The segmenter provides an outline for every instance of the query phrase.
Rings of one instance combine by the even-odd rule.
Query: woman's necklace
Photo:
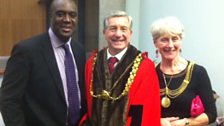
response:
[[[168,108],[170,106],[171,102],[169,98],[170,97],[167,97],[168,92],[168,88],[171,82],[173,76],[171,76],[168,83],[167,83],[164,73],[161,75],[163,75],[163,79],[165,84],[165,96],[162,98],[161,103],[164,108]]]
[[[167,84],[164,73],[163,76],[164,81],[165,85],[165,88],[161,89],[160,90],[160,94],[161,96],[166,95],[162,98],[161,103],[161,104],[164,108],[168,108],[171,104],[171,102],[170,98],[174,98],[173,99],[180,95],[180,94],[184,92],[184,91],[187,87],[191,79],[194,63],[195,62],[190,62],[187,68],[187,72],[185,77],[182,83],[177,89],[172,89],[174,90],[169,89],[168,87],[170,84],[172,77],[172,75],[169,82]]]

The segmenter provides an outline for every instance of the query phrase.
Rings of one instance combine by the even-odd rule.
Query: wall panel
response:
[[[21,40],[28,38],[34,35],[39,34],[45,31],[46,29],[46,10],[44,5],[39,3],[38,0],[1,0],[0,3],[0,56],[5,56],[10,55],[11,50],[14,44]]]

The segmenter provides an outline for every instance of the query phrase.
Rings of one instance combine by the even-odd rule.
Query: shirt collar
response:
[[[56,36],[51,28],[50,27],[48,31],[50,38],[53,48],[57,48],[63,46],[61,45],[66,44],[62,41]],[[71,36],[68,41],[66,43],[70,44],[71,40]]]
[[[107,48],[107,59],[109,59],[111,57],[115,57],[120,61],[123,56],[126,52],[127,51],[127,47],[122,50],[122,51],[115,55],[114,56],[109,53],[109,48]]]

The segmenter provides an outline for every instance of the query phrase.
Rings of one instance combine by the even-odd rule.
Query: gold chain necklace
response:
[[[172,90],[167,87],[171,84],[170,83],[171,79],[167,85],[167,83],[165,79],[164,73],[163,76],[164,82],[166,87],[162,89],[160,89],[160,93],[161,97],[162,95],[166,95],[162,98],[161,103],[164,108],[168,108],[171,104],[171,102],[170,98],[174,98],[173,99],[180,95],[185,90],[189,83],[190,82],[193,69],[194,63],[192,62],[190,62],[188,66],[186,75],[181,85],[176,89]]]
[[[94,68],[96,61],[97,54],[95,55],[92,67],[92,71],[90,89],[90,93],[92,97],[97,98],[101,98],[105,100],[113,100],[115,101],[126,95],[129,91],[132,84],[135,78],[137,72],[139,68],[141,62],[143,58],[141,52],[135,59],[133,64],[132,67],[132,71],[130,73],[129,77],[127,81],[124,89],[120,95],[116,97],[112,97],[110,94],[110,91],[102,90],[101,94],[94,94],[92,86],[93,84],[93,74]],[[123,71],[125,72],[122,74],[123,76],[126,71]]]
[[[168,83],[167,83],[164,73],[161,75],[163,75],[163,79],[165,84],[165,95],[162,99],[161,104],[162,102],[162,106],[166,108],[170,106],[171,102],[169,98],[167,97],[169,89],[170,88],[168,88],[171,82],[173,76],[171,76]]]

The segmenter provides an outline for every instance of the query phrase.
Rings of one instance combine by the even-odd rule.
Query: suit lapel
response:
[[[71,41],[71,46],[73,53],[76,63],[78,71],[81,71],[79,69],[81,65],[78,63],[81,63],[76,60],[80,59],[81,54],[80,56],[79,53],[79,49],[75,44],[75,42]]]
[[[81,46],[78,46],[76,42],[73,40],[71,42],[71,46],[73,53],[76,63],[78,71],[79,79],[79,85],[81,92],[82,95],[80,96],[83,96],[83,91],[82,91],[84,87],[83,87],[84,85],[84,81],[83,83],[84,79],[84,78],[83,74],[85,73],[83,73],[85,61],[84,58],[85,60],[85,56],[82,56],[85,54],[82,54],[80,47]]]
[[[62,98],[65,99],[64,91],[63,90],[63,86],[59,70],[57,64],[53,49],[50,41],[49,35],[46,35],[46,39],[45,37],[44,41],[42,41],[42,47],[43,49],[42,54],[44,57],[46,61],[46,63],[49,69],[53,79],[54,79],[56,85],[59,90],[60,94],[64,97]]]

